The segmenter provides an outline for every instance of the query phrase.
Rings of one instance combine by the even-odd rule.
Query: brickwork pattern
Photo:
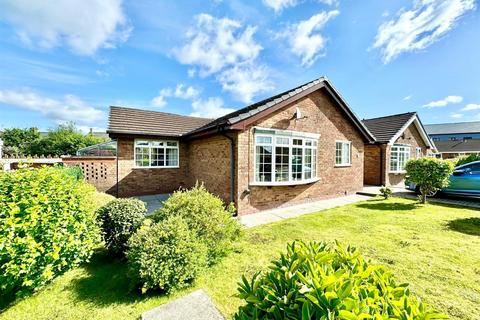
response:
[[[68,158],[63,158],[63,162],[65,166],[79,166],[82,170],[86,181],[95,186],[98,191],[112,194],[116,194],[115,184],[116,186],[116,161],[115,157],[70,157]]]
[[[350,122],[331,98],[321,91],[316,91],[266,118],[257,122],[238,135],[237,156],[237,188],[236,195],[239,214],[247,214],[262,210],[333,197],[354,193],[363,187],[363,181],[364,141],[357,128]],[[317,176],[320,180],[310,184],[291,186],[249,186],[254,179],[254,157],[253,130],[254,126],[307,132],[320,134],[317,153]],[[352,141],[352,165],[347,167],[335,167],[335,144],[337,140],[345,140]],[[303,118],[298,120],[293,119],[297,106],[300,110]]]

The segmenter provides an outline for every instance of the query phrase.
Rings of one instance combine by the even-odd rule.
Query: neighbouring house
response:
[[[205,184],[206,188],[227,202],[234,202],[240,215],[276,207],[354,193],[362,189],[364,178],[364,155],[365,145],[373,144],[376,140],[365,125],[354,113],[328,80],[323,77],[256,103],[217,119],[205,119],[174,114],[119,107],[110,107],[108,135],[117,141],[117,180],[111,191],[121,197],[172,192],[180,188],[193,186],[197,181]],[[412,126],[408,126],[403,137],[396,137],[395,141],[408,142],[415,146],[422,141],[417,122]],[[422,145],[422,155],[428,144],[428,137]],[[412,141],[407,141],[406,135],[414,137]],[[372,145],[382,149],[384,145]]]
[[[426,130],[436,147],[439,156],[444,159],[455,158],[459,156],[474,154],[480,154],[480,121],[473,122],[447,123],[425,125]]]
[[[418,116],[415,112],[411,112],[363,120],[364,124],[375,137],[375,144],[365,145],[365,155],[364,184],[369,185],[402,186],[405,178],[405,164],[409,159],[422,157],[429,155],[434,152],[435,148],[428,136]]]

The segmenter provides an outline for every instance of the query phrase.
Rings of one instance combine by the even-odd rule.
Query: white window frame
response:
[[[392,173],[404,173],[406,172],[404,168],[405,164],[411,157],[411,147],[410,145],[400,144],[395,144],[390,147],[389,172]],[[397,169],[393,170],[392,167],[392,163],[393,153],[396,152],[397,154],[396,160],[397,162]],[[400,168],[400,154],[403,153],[405,157],[405,162],[404,160],[403,168]],[[394,148],[396,149],[394,152]]]
[[[302,133],[283,130],[275,130],[270,133],[254,133],[253,137],[254,141],[253,147],[254,149],[254,178],[250,185],[266,185],[270,186],[275,185],[291,185],[312,183],[319,180],[318,177],[318,139],[319,135],[313,134],[308,134],[302,135]],[[257,146],[272,146],[271,177],[271,181],[258,181],[257,176]],[[276,147],[284,147],[288,148],[288,181],[276,181],[276,174],[275,170],[276,166]],[[302,150],[302,167],[301,178],[297,180],[293,179],[293,148],[298,148]],[[311,177],[306,179],[305,178],[306,168],[305,164],[307,148],[311,150]],[[271,144],[265,143],[257,143],[257,139],[262,137],[271,139]],[[277,138],[284,138],[288,139],[288,144],[277,142]],[[294,138],[302,141],[302,145],[294,145],[293,142]]]
[[[180,160],[179,141],[175,140],[170,140],[148,139],[135,139],[134,142],[134,159],[133,157],[134,164],[133,168],[138,169],[161,168],[179,168]],[[149,152],[149,166],[142,166],[137,165],[137,147],[148,148]],[[164,150],[164,165],[160,165],[154,166],[151,165],[152,161],[152,148],[160,148]],[[167,149],[172,149],[177,150],[177,165],[166,165],[167,161],[166,157],[167,155]],[[150,144],[147,146],[141,145],[139,146],[136,144],[141,142],[147,142]],[[163,143],[163,146],[153,146],[152,144],[153,142],[158,143]],[[175,143],[175,146],[168,146],[169,143]]]
[[[343,140],[336,140],[335,143],[335,167],[344,167],[351,166],[352,164],[352,146],[351,141]],[[343,145],[346,144],[348,145],[349,153],[348,162],[345,162],[337,163],[337,144],[341,143],[341,147],[340,151],[342,152],[340,155],[340,160],[343,161]]]
[[[416,159],[418,159],[422,158],[423,154],[422,153],[422,148],[420,147],[416,147]]]

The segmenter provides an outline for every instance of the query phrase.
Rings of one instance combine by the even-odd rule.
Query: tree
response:
[[[3,139],[5,149],[5,153],[12,154],[28,154],[32,146],[37,143],[40,139],[40,134],[37,128],[32,127],[30,128],[17,128],[5,129],[1,135],[2,141]]]
[[[425,205],[427,195],[448,186],[449,182],[449,176],[453,173],[454,167],[453,163],[449,161],[433,158],[421,158],[419,159],[412,159],[407,162],[405,168],[409,180],[413,182],[419,187],[421,194],[421,202]]]
[[[30,151],[31,154],[53,155],[57,156],[66,155],[75,155],[77,150],[85,147],[106,141],[106,138],[97,137],[92,134],[85,135],[78,130],[73,123],[68,123],[66,124],[61,124],[54,128],[49,130],[46,136],[33,145]]]

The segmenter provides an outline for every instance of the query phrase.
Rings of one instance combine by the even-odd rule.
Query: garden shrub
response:
[[[455,159],[455,163],[454,166],[456,167],[462,165],[467,164],[471,162],[478,161],[480,160],[480,155],[472,154],[471,154],[467,156],[458,157],[460,158]]]
[[[83,180],[84,178],[83,170],[78,166],[67,166],[63,167],[63,169],[66,173],[72,176],[77,180]]]
[[[208,259],[210,264],[215,262],[219,257],[224,255],[231,249],[234,242],[239,236],[241,231],[240,225],[237,220],[232,218],[235,211],[233,204],[225,208],[223,201],[218,197],[208,192],[203,185],[196,185],[193,189],[175,191],[172,196],[165,201],[163,207],[156,212],[152,218],[156,221],[161,221],[173,216],[179,216],[183,218],[191,229],[195,232],[199,239],[205,243],[209,249]]]
[[[392,191],[389,187],[383,186],[379,189],[379,190],[381,194],[384,198],[385,199],[387,199],[392,196],[393,192]]]
[[[35,290],[48,282],[61,273],[89,259],[94,248],[99,244],[100,234],[95,215],[95,205],[90,203],[95,191],[94,187],[76,179],[58,167],[43,167],[36,169],[26,168],[0,174],[0,287],[2,296],[23,295]]]
[[[421,192],[420,201],[425,205],[427,195],[434,193],[443,188],[448,186],[449,182],[449,176],[453,173],[454,167],[453,163],[449,161],[433,158],[420,158],[418,159],[414,159],[408,160],[405,166],[406,174],[409,180],[416,184]]]
[[[294,242],[287,245],[287,253],[281,255],[280,259],[273,261],[268,272],[262,275],[257,273],[250,282],[244,276],[239,286],[239,297],[246,301],[246,305],[240,307],[234,318],[239,319],[357,319],[442,319],[447,317],[437,313],[429,306],[419,302],[411,295],[407,284],[397,285],[392,276],[383,266],[371,264],[363,259],[359,251],[351,247],[345,248],[339,244],[331,245],[321,242]]]
[[[145,217],[146,212],[147,210],[144,202],[137,199],[115,199],[110,202],[98,210],[98,219],[99,219],[102,231],[102,237],[108,250],[112,253],[118,255],[123,254],[126,248],[127,241],[135,232],[140,226]]]
[[[174,216],[153,224],[151,219],[146,219],[144,223],[133,236],[129,239],[126,254],[128,262],[128,274],[135,285],[140,286],[143,293],[151,289],[159,289],[168,293],[175,289],[178,289],[189,285],[206,265],[206,261],[207,249],[204,243],[198,240],[194,232],[190,231],[188,225],[184,219],[178,216]]]

